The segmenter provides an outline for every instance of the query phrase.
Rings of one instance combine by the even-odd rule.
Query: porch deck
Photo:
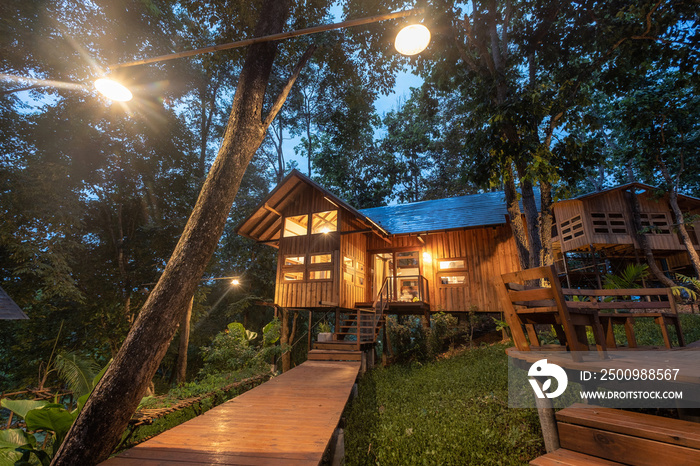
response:
[[[193,419],[163,433],[102,463],[107,466],[157,465],[170,464],[234,464],[257,465],[287,464],[294,465],[316,465],[320,463],[349,397],[360,368],[360,361],[309,361]]]

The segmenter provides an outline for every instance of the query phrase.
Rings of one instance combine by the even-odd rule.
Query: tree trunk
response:
[[[186,310],[182,317],[179,328],[180,337],[177,364],[176,369],[176,381],[177,385],[185,383],[186,379],[188,351],[190,331],[190,323],[193,305],[194,296],[190,300]]]
[[[522,196],[523,208],[524,211],[528,237],[529,251],[529,268],[540,267],[540,260],[542,245],[540,237],[539,215],[536,203],[532,182],[524,176],[524,166],[523,171],[519,170],[520,183]]]
[[[689,234],[686,228],[683,214],[677,202],[677,193],[673,190],[669,196],[669,202],[674,215],[675,224],[677,225],[679,234],[686,249],[691,263],[695,271],[695,275],[700,278],[700,258]]]
[[[265,93],[277,50],[274,41],[251,45],[241,72],[228,123],[218,155],[208,175],[196,204],[179,241],[158,283],[149,296],[116,357],[100,381],[75,422],[53,460],[51,465],[90,465],[106,460],[118,442],[154,375],[172,339],[179,321],[217,245],[246,168],[261,143],[279,100],[287,97],[281,95],[265,119],[262,113]],[[281,32],[288,16],[290,7],[290,0],[265,0],[255,32],[256,37]]]
[[[282,364],[282,372],[286,372],[291,369],[291,365],[292,347],[296,333],[298,317],[299,313],[295,309],[293,317],[291,331],[289,328],[289,311],[285,308],[281,318],[283,318],[282,325],[282,333],[281,342],[287,345],[287,348],[281,356]]]
[[[509,173],[504,181],[505,189],[505,194],[507,209],[509,215],[511,227],[516,244],[517,251],[521,269],[526,270],[530,265],[529,249],[527,242],[527,237],[523,223],[518,200],[518,194],[515,185],[514,174],[511,166],[508,171]]]
[[[633,186],[630,190],[630,206],[632,211],[636,238],[645,255],[646,260],[650,270],[657,280],[661,282],[666,287],[676,286],[674,282],[664,275],[656,263],[652,250],[647,239],[646,234],[640,233],[643,228],[641,222],[640,207],[638,198],[636,193],[636,189]]]
[[[552,187],[550,183],[546,181],[540,181],[541,208],[540,219],[540,238],[542,246],[541,253],[540,264],[544,266],[553,264],[554,260],[552,248],[552,235],[553,218],[552,205]]]

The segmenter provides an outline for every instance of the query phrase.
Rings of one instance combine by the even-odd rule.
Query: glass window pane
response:
[[[329,270],[319,270],[315,271],[310,271],[310,279],[312,280],[316,280],[331,279],[331,271]]]
[[[332,262],[332,258],[331,254],[314,254],[316,255],[311,255],[311,264],[330,263]]]
[[[362,276],[357,276],[357,285],[360,286],[364,286],[365,282],[365,278]]]
[[[302,281],[303,279],[303,272],[284,272],[283,275],[283,279],[286,281]]]
[[[338,210],[328,211],[316,213],[312,214],[312,234],[325,233],[333,232],[337,231]]]
[[[439,270],[460,269],[465,269],[465,260],[455,260],[452,259],[448,260],[439,260]]]
[[[440,277],[440,284],[443,285],[461,285],[465,284],[466,280],[466,276],[462,275],[458,275],[454,276],[444,276]]]
[[[347,267],[352,268],[353,266],[353,259],[345,256],[344,259],[344,265]]]
[[[364,264],[358,261],[356,265],[356,268],[358,272],[363,272],[365,271]]]
[[[301,215],[299,216],[285,217],[284,237],[302,236],[307,234],[308,219],[308,215]]]
[[[305,262],[305,257],[303,256],[285,256],[284,266],[290,266],[303,265]]]
[[[344,279],[344,281],[351,283],[353,282],[353,275],[349,273],[345,272],[343,273]]]

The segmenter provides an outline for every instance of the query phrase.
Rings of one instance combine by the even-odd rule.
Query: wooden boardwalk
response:
[[[102,464],[108,466],[211,464],[259,465],[287,464],[294,465],[319,464],[348,400],[360,367],[360,362],[307,361],[299,366],[271,380],[147,441],[121,453]]]

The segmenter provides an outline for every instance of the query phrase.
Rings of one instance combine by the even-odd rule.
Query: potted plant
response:
[[[320,342],[331,341],[332,339],[331,326],[325,321],[321,321],[318,325],[319,332],[317,341]]]

